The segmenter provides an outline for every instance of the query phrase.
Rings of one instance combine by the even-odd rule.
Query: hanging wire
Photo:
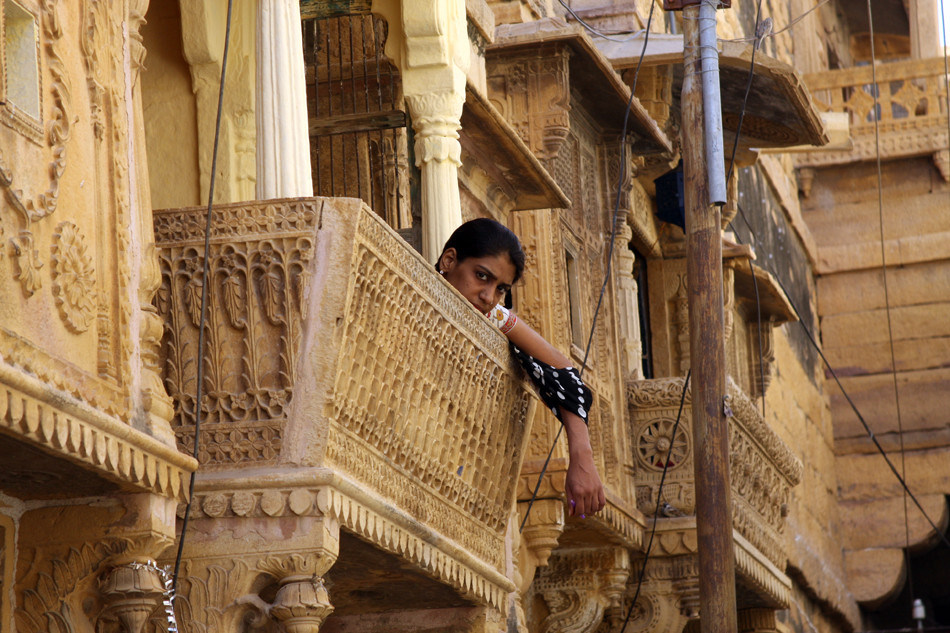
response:
[[[943,543],[950,547],[950,540],[929,516],[915,495],[909,488],[858,408],[844,387],[804,319],[802,314],[792,299],[792,296],[782,282],[780,277],[773,272],[772,275],[785,295],[798,319],[807,338],[823,362],[824,366],[833,379],[872,442],[907,495],[915,504],[924,518],[933,529]],[[741,205],[737,205],[738,211],[750,233],[751,238],[755,239],[754,229],[749,222]]]
[[[613,252],[616,239],[617,225],[619,219],[620,205],[623,193],[624,168],[629,120],[640,70],[647,48],[656,2],[654,1],[651,5],[646,26],[644,30],[645,35],[643,47],[635,69],[634,79],[630,89],[630,96],[626,106],[620,141],[620,152],[618,170],[617,192],[612,217],[611,230],[604,278],[592,319],[588,340],[579,373],[581,379],[586,369],[597,321],[612,269]],[[549,464],[558,441],[564,428],[562,423],[558,429],[551,447],[543,465],[518,531],[523,532]],[[592,28],[581,20],[582,25],[589,29]]]
[[[658,518],[662,501],[662,492],[670,463],[674,443],[670,442],[666,457],[663,462],[663,468],[660,481],[657,490],[657,498],[653,522],[639,575],[635,592],[619,633],[623,633],[630,619],[640,594],[646,570],[646,566],[650,556],[658,522]],[[679,426],[691,375],[691,370],[687,370],[681,395],[677,416],[669,437],[675,437]]]
[[[213,203],[216,177],[216,167],[223,107],[223,103],[231,29],[233,0],[228,0],[225,35],[213,147],[205,229],[199,326],[199,337],[197,351],[197,378],[195,408],[195,430],[193,452],[193,457],[198,460],[199,448],[205,341],[204,337],[207,311],[210,241]],[[171,585],[173,597],[176,593],[186,534],[193,500],[197,470],[193,471],[190,476],[188,502],[185,508]]]
[[[902,477],[906,480],[906,462],[902,419],[893,331],[889,298],[883,211],[883,188],[882,165],[879,127],[884,105],[880,103],[880,89],[876,77],[875,35],[871,0],[867,0],[867,12],[869,24],[872,82],[872,92],[874,99],[874,120],[878,209],[881,258],[881,266],[889,347],[899,441]],[[914,599],[913,578],[911,567],[907,491],[905,486],[903,503],[905,526],[905,547],[904,551],[910,595]]]
[[[812,7],[792,20],[786,26],[779,30],[766,34],[762,37],[756,36],[744,38],[724,39],[720,39],[721,42],[751,42],[768,37],[770,38],[775,37],[789,30],[806,17],[813,12],[831,0],[821,0],[818,4]]]

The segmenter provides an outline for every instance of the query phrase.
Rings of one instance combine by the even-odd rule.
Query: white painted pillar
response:
[[[257,20],[256,75],[256,126],[257,130],[256,175],[256,198],[261,200],[289,197],[308,197],[313,195],[300,11],[298,0],[259,0]]]
[[[451,233],[462,221],[458,182],[461,149],[459,141],[460,118],[465,99],[466,72],[471,62],[464,0],[403,0],[401,19],[404,41],[404,51],[401,68],[404,95],[409,109],[415,134],[415,156],[422,175],[422,235],[423,257],[434,262]]]

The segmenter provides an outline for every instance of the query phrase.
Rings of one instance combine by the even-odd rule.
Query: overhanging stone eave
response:
[[[512,210],[522,210],[570,207],[571,201],[513,128],[474,84],[468,82],[466,89],[466,101],[461,118],[460,140],[465,154],[473,154],[483,159],[479,164],[486,169],[491,168],[490,177],[494,177],[513,201]]]
[[[570,80],[572,92],[591,113],[598,125],[609,131],[621,131],[627,106],[630,104],[630,118],[628,122],[628,135],[634,136],[634,153],[642,155],[673,152],[672,143],[636,97],[630,100],[630,90],[617,73],[614,67],[580,26],[567,24],[558,18],[546,18],[532,22],[498,26],[495,43],[486,49],[487,54],[494,55],[525,48],[535,48],[541,45],[560,43],[570,48],[572,54],[570,61]]]
[[[800,145],[824,146],[829,140],[817,108],[801,77],[795,69],[759,50],[755,52],[755,72],[740,136],[739,149],[779,148]],[[745,94],[753,51],[752,44],[720,41],[720,78],[725,146],[731,148]],[[678,35],[650,34],[642,67],[673,65],[673,109],[678,111],[683,77],[683,38]],[[625,41],[599,40],[594,43],[617,70],[636,68],[643,50],[644,38],[636,37]]]

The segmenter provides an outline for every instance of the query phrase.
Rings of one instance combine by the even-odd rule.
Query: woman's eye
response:
[[[485,281],[488,279],[488,275],[485,273],[477,270],[476,275],[479,280]]]

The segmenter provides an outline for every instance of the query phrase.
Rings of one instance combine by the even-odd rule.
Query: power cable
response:
[[[228,0],[226,26],[214,137],[205,228],[199,324],[199,337],[197,349],[197,377],[195,408],[195,430],[193,456],[197,461],[199,452],[200,427],[205,343],[204,336],[207,314],[210,239],[212,224],[212,213],[216,176],[216,167],[223,107],[223,102],[231,29],[233,0]],[[186,534],[193,500],[197,469],[191,473],[189,484],[189,497],[185,508],[171,585],[173,598],[176,591]]]
[[[662,501],[662,492],[669,466],[674,444],[672,440],[663,463],[663,469],[657,491],[657,499],[653,523],[638,578],[635,592],[619,633],[623,633],[631,617],[641,591],[647,563],[650,557]],[[670,434],[671,438],[675,437],[679,426],[691,375],[691,370],[687,370],[676,419]]]
[[[624,171],[624,163],[626,159],[626,149],[629,118],[633,102],[640,69],[644,58],[648,43],[656,2],[652,2],[646,26],[644,42],[634,75],[634,79],[630,89],[630,95],[626,106],[620,141],[620,154],[619,158],[617,191],[612,218],[611,228],[606,267],[603,281],[592,319],[588,340],[578,377],[582,378],[586,368],[600,310],[609,280],[612,267],[612,258],[616,236],[619,217],[620,205],[623,193]],[[555,448],[563,430],[563,423],[558,430],[540,473],[520,526],[518,532],[523,532]],[[586,22],[580,21],[585,28],[591,28]]]
[[[945,544],[950,548],[950,540],[928,515],[892,462],[869,425],[844,387],[805,321],[800,311],[778,275],[772,273],[774,278],[785,295],[798,319],[807,338],[822,360],[826,369],[831,375],[839,389],[871,440],[904,490],[920,511],[923,516]],[[754,230],[746,217],[741,205],[737,205],[739,213],[750,232],[751,236],[755,239]]]
[[[876,78],[875,34],[871,1],[867,0],[867,12],[869,24],[869,33],[874,110],[873,116],[875,135],[877,188],[881,255],[881,265],[889,346],[899,442],[902,475],[906,480],[906,462],[896,360],[888,287],[883,209],[883,183],[880,138],[880,119],[883,114],[884,105],[879,102],[880,90]],[[907,493],[905,488],[904,495],[905,543],[904,555],[910,593],[912,601],[914,596],[912,571],[911,567]]]

